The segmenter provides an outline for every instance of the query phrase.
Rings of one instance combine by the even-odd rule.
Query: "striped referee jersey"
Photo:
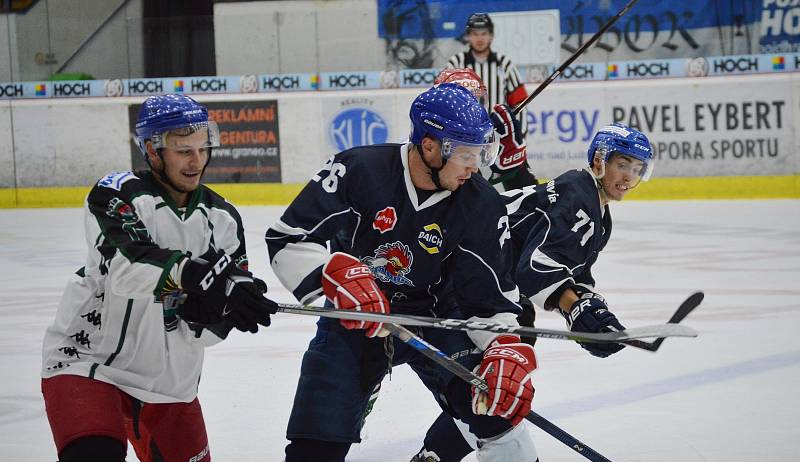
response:
[[[496,104],[505,103],[513,107],[522,102],[528,95],[518,71],[509,58],[502,54],[492,51],[485,61],[476,60],[470,49],[453,55],[448,61],[446,68],[470,68],[480,77],[487,89],[488,97],[484,104],[489,113]],[[528,128],[526,110],[522,110],[519,115],[523,133],[527,133]]]

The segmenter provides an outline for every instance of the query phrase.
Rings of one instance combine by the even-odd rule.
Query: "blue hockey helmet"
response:
[[[639,175],[641,181],[646,181],[651,177],[654,165],[652,146],[647,137],[639,131],[619,123],[613,123],[601,128],[594,137],[588,151],[588,159],[590,166],[597,152],[601,151],[603,163],[607,161],[612,154],[621,154],[639,160],[645,165]]]
[[[207,109],[188,96],[180,94],[153,95],[145,100],[140,110],[135,130],[138,145],[143,154],[147,157],[145,142],[150,140],[156,150],[167,146],[167,133],[185,128],[183,136],[207,128],[208,139],[204,142],[202,147],[216,147],[220,145],[219,131],[215,122],[209,121]]]
[[[442,142],[442,159],[473,167],[485,167],[493,164],[499,149],[499,141],[495,135],[493,125],[485,109],[469,91],[460,85],[452,83],[442,83],[433,87],[416,97],[411,106],[410,115],[412,126],[410,141],[418,146],[426,135]]]

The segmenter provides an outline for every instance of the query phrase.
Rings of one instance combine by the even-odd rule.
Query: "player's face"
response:
[[[492,34],[487,30],[482,30],[471,30],[467,35],[467,39],[469,43],[472,50],[478,53],[482,53],[488,50],[491,44],[492,40]]]
[[[477,167],[466,166],[449,160],[439,172],[439,179],[443,188],[450,191],[455,191],[470,179],[471,175],[479,172]]]
[[[426,163],[434,167],[440,167],[438,175],[440,184],[443,189],[451,191],[455,191],[468,180],[470,179],[471,175],[478,171],[478,167],[474,166],[465,165],[458,162],[448,161],[442,167],[442,147],[441,142],[432,140],[431,138],[425,137],[422,142],[423,151],[422,155],[425,156]]]
[[[612,154],[606,163],[605,170],[605,176],[600,180],[604,191],[610,200],[622,200],[627,192],[632,188],[637,185],[640,180],[645,164],[641,161],[632,157],[620,154]]]
[[[164,178],[164,185],[179,205],[186,200],[189,194],[199,186],[202,174],[210,155],[207,145],[208,139],[208,134],[206,130],[198,130],[193,133],[183,136],[171,132],[167,137],[167,146],[161,150],[161,156],[151,156],[151,164]]]

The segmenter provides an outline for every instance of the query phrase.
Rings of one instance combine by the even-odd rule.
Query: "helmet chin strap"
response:
[[[604,186],[601,180],[605,175],[605,168],[606,164],[604,159],[600,159],[600,174],[596,173],[593,168],[588,169],[594,178],[599,192],[604,200],[608,202],[610,198],[608,194],[605,190]]]
[[[423,146],[419,145],[417,150],[420,157],[423,163],[429,170],[429,174],[433,183],[436,188],[436,191],[441,191],[445,190],[440,181],[439,174],[442,168],[446,165],[447,159],[442,158],[442,163],[441,167],[435,167],[428,163],[423,154],[422,147]]]

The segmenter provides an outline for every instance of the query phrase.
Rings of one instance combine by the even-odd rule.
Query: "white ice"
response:
[[[612,239],[593,271],[599,288],[623,323],[630,327],[665,322],[683,299],[695,290],[705,290],[706,300],[684,323],[700,331],[697,339],[669,339],[656,354],[629,348],[607,359],[593,358],[571,341],[540,340],[537,347],[540,366],[535,377],[535,410],[613,461],[797,461],[800,436],[800,200],[772,201],[711,201],[627,202],[613,205],[614,226]],[[69,274],[82,265],[85,253],[81,209],[0,210],[0,461],[55,461],[56,456],[41,397],[39,376],[41,341]],[[208,351],[200,391],[214,461],[282,461],[285,428],[303,351],[314,330],[314,318],[279,314],[271,327],[254,336],[238,333]],[[426,428],[438,413],[437,405],[407,367],[395,369],[366,425],[364,443],[352,447],[348,461],[407,461],[419,448]],[[282,207],[242,207],[252,270],[269,282],[274,299],[293,301],[267,267],[263,233],[280,214]],[[531,425],[542,462],[583,460],[580,455]],[[563,329],[563,320],[551,313],[542,313],[537,326]]]

